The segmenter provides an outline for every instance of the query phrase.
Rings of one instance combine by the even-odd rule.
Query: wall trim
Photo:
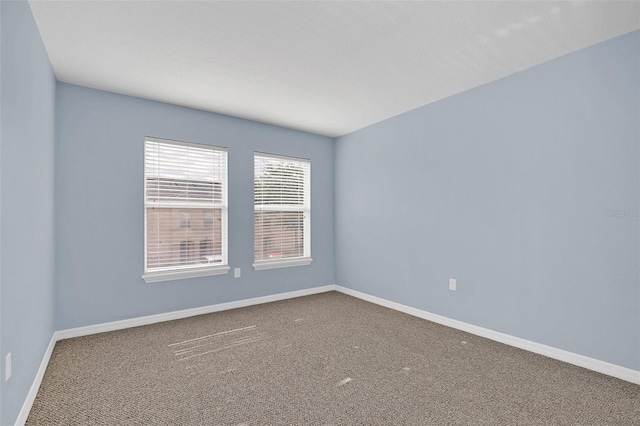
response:
[[[190,317],[200,315],[233,309],[267,303],[289,299],[336,290],[336,285],[328,285],[289,292],[217,304],[194,308],[146,316],[68,329],[54,332],[58,340],[60,340],[129,328]]]
[[[488,329],[404,305],[334,284],[289,292],[182,310],[75,328],[55,331],[52,336],[34,380],[16,421],[15,426],[23,426],[26,422],[42,381],[56,342],[60,340],[112,331],[222,311],[333,291],[337,291],[350,296],[430,321],[515,347],[565,362],[636,384],[640,385],[640,371],[631,369],[549,346]]]
[[[31,410],[42,381],[56,342],[60,340],[112,331],[184,318],[205,314],[289,299],[336,290],[337,285],[328,285],[300,290],[218,304],[170,312],[87,326],[55,331],[52,336],[35,378],[24,402],[14,426],[24,426]]]
[[[56,342],[56,334],[54,332],[47,348],[33,382],[16,420],[15,425],[18,426],[23,426],[26,422],[36,397],[41,384]]]
[[[374,296],[355,290],[337,285],[336,290],[347,295],[430,321],[466,332],[508,345],[591,370],[636,384],[640,384],[640,371],[628,368],[589,357],[524,339],[439,315]]]

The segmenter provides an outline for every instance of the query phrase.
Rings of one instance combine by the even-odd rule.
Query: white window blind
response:
[[[310,160],[255,153],[254,161],[254,266],[257,270],[273,267],[293,266],[310,263]]]
[[[223,148],[157,139],[145,138],[145,277],[146,282],[185,277],[228,272],[227,249],[227,151]]]

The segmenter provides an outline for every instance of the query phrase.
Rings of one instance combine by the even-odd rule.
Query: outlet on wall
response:
[[[449,290],[456,291],[456,279],[452,278],[450,278],[449,281]]]
[[[5,360],[5,381],[9,380],[11,376],[12,372],[12,363],[11,354],[10,352],[6,355]]]
[[[235,268],[234,271],[234,278],[240,278],[241,276],[241,268]]]

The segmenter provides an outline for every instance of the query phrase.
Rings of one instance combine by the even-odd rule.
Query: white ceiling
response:
[[[87,1],[29,1],[58,81],[271,123],[333,137],[343,135],[398,114],[497,79],[579,49],[640,28],[640,1],[486,2],[442,1],[406,2],[341,2]]]

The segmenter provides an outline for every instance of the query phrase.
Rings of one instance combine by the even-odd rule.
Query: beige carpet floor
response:
[[[640,386],[514,348],[374,305],[336,292],[322,294],[57,342],[27,425],[598,425],[640,425]]]

